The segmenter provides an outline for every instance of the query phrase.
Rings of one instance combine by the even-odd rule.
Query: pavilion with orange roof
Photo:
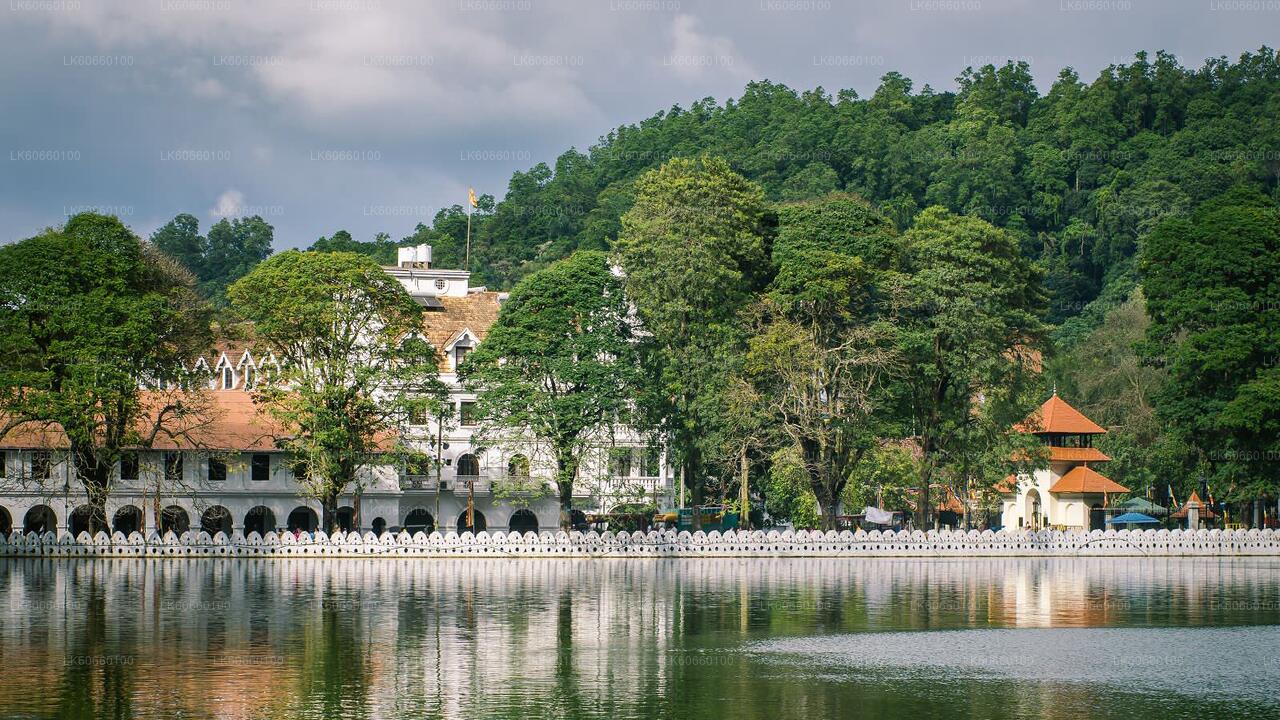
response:
[[[1008,477],[1000,485],[1003,526],[1009,529],[1060,527],[1071,529],[1105,529],[1105,508],[1114,504],[1112,497],[1130,491],[1097,471],[1094,467],[1110,461],[1108,456],[1093,446],[1093,438],[1107,432],[1058,396],[1056,392],[1034,414],[1015,427],[1017,431],[1036,435],[1048,448],[1048,467],[1029,474]]]

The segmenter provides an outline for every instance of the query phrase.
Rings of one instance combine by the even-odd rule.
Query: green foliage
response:
[[[210,227],[207,238],[200,236],[198,219],[186,213],[177,216],[171,221],[154,232],[151,237],[152,244],[179,262],[194,274],[198,280],[200,293],[218,307],[225,307],[227,303],[226,292],[229,285],[246,274],[258,263],[270,255],[272,249],[273,227],[258,216],[230,220],[225,218]]]
[[[937,471],[946,466],[965,468],[973,464],[972,453],[982,453],[1035,406],[1030,393],[1036,380],[1036,354],[1043,346],[1047,329],[1041,320],[1047,306],[1038,270],[1020,254],[1013,235],[980,219],[955,215],[935,206],[923,211],[905,237],[910,273],[905,280],[897,343],[907,366],[898,385],[902,413],[922,451],[919,486],[925,494]]]
[[[465,361],[459,373],[465,384],[477,391],[482,442],[493,444],[512,443],[525,448],[532,442],[545,448],[554,467],[561,506],[561,526],[570,527],[573,491],[585,449],[607,437],[613,425],[630,420],[627,411],[639,388],[639,372],[629,307],[621,279],[614,274],[604,252],[579,252],[523,279],[511,293],[484,342]]]
[[[256,340],[262,350],[273,352],[281,364],[280,376],[259,385],[253,399],[277,421],[281,435],[276,441],[294,457],[297,478],[305,495],[319,499],[325,508],[324,528],[331,532],[336,515],[338,496],[362,479],[357,472],[375,456],[389,451],[415,413],[430,412],[444,394],[437,377],[438,353],[419,334],[422,310],[398,282],[367,257],[355,254],[288,251],[269,258],[229,288],[229,295],[235,310],[254,323]]]
[[[893,306],[887,297],[903,255],[901,244],[888,220],[853,198],[833,196],[826,200],[783,208],[772,254],[778,271],[764,298],[754,308],[753,333],[742,370],[764,424],[775,429],[774,445],[794,449],[822,511],[822,525],[834,529],[842,492],[863,455],[875,448],[889,427],[886,419],[888,379],[896,371],[898,358],[891,341],[893,330],[888,318]]]
[[[182,369],[211,342],[208,306],[195,295],[193,278],[173,261],[140,240],[115,217],[84,213],[71,217],[65,225],[0,249],[0,389],[0,405],[6,410],[0,437],[20,426],[61,429],[67,435],[77,474],[86,489],[97,520],[105,523],[104,506],[111,489],[112,472],[123,448],[149,446],[161,433],[189,442],[186,430],[209,418],[201,393],[156,392],[144,399],[139,380],[156,387],[183,382]]]
[[[794,448],[787,448],[778,451],[773,455],[763,484],[766,498],[766,507],[770,516],[776,521],[787,522],[798,528],[818,528],[821,523],[819,507],[803,462]]]
[[[1143,351],[1148,361],[1167,368],[1168,380],[1156,395],[1160,417],[1176,439],[1198,450],[1200,463],[1221,486],[1230,486],[1232,496],[1251,497],[1261,493],[1276,494],[1274,462],[1280,455],[1280,400],[1276,360],[1280,353],[1280,214],[1275,203],[1252,186],[1241,184],[1196,208],[1189,218],[1169,218],[1148,236],[1140,259],[1151,322]]]
[[[726,427],[724,398],[734,366],[739,361],[745,337],[739,314],[767,279],[765,252],[766,208],[762,189],[733,171],[724,160],[707,157],[696,159],[678,158],[638,179],[633,207],[623,216],[617,254],[626,273],[627,292],[647,333],[642,339],[642,355],[648,381],[641,404],[653,424],[666,435],[697,503],[705,476],[716,463],[714,456],[724,448],[723,433]]]

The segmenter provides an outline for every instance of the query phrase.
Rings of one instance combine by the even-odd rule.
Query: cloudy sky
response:
[[[301,0],[1,0],[0,34],[0,242],[23,238],[86,207],[115,212],[144,236],[180,211],[199,216],[203,228],[223,215],[261,214],[276,227],[276,248],[302,246],[344,227],[363,240],[382,230],[400,238],[442,206],[462,202],[469,185],[501,197],[512,171],[553,159],[570,145],[585,149],[610,128],[698,98],[736,96],[749,79],[766,78],[800,88],[852,89],[868,97],[882,74],[893,69],[940,89],[951,89],[964,66],[1027,59],[1043,92],[1062,66],[1073,66],[1086,78],[1141,49],[1167,49],[1195,67],[1207,57],[1237,55],[1280,39],[1280,5],[1274,0],[937,0]]]

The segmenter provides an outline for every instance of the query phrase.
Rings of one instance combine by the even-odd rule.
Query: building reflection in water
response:
[[[754,559],[732,560],[498,560],[90,561],[0,560],[0,655],[10,682],[0,683],[0,714],[69,717],[462,717],[513,712],[587,718],[613,707],[619,717],[708,714],[730,697],[757,708],[745,716],[771,717],[774,703],[796,703],[810,715],[837,711],[838,698],[772,679],[736,648],[755,639],[816,634],[975,628],[1234,625],[1280,622],[1280,563],[1272,560],[1165,559]],[[671,712],[670,703],[678,696],[688,712]]]

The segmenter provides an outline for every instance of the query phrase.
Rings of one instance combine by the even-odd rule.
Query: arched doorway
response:
[[[160,531],[162,536],[169,531],[179,536],[188,531],[190,526],[190,519],[189,515],[185,509],[176,505],[171,505],[164,508],[161,513],[160,522]]]
[[[336,513],[335,520],[337,528],[344,532],[351,532],[355,525],[355,509],[349,506],[339,507]]]
[[[83,532],[87,532],[91,535],[95,535],[99,532],[107,529],[105,519],[100,517],[95,518],[94,509],[89,505],[82,505],[74,509],[69,518],[69,525],[70,533],[76,538]]]
[[[142,519],[143,517],[141,509],[131,505],[127,505],[118,509],[113,517],[112,526],[114,532],[119,532],[126,536],[134,532],[140,532],[142,525]]]
[[[24,534],[37,533],[41,534],[48,532],[55,531],[57,527],[57,519],[53,509],[46,505],[41,504],[34,506],[28,510],[24,517]]]
[[[318,520],[316,512],[310,508],[305,506],[298,506],[289,515],[287,519],[287,527],[290,532],[314,532],[318,527]]]
[[[0,535],[8,537],[12,531],[12,517],[8,509],[0,505]]]
[[[429,534],[435,530],[434,517],[426,510],[422,508],[416,508],[406,515],[403,525],[405,531],[412,534],[420,531]]]
[[[535,514],[531,511],[527,509],[520,509],[511,515],[508,525],[509,531],[522,533],[529,532],[538,532],[539,528],[539,523]]]
[[[1090,530],[1101,530],[1105,529],[1105,511],[1101,504],[1096,503],[1090,507]]]
[[[377,517],[371,522],[372,532],[376,535],[382,535],[386,529],[386,520],[381,517]]]
[[[221,505],[208,508],[201,515],[201,529],[212,537],[221,531],[230,537],[233,527],[232,515],[228,509]]]
[[[1025,509],[1024,522],[1026,527],[1032,530],[1039,530],[1041,522],[1041,499],[1037,489],[1032,489],[1027,492],[1025,503]]]
[[[487,526],[487,522],[483,513],[478,510],[473,511],[475,522],[475,526],[474,530],[467,522],[468,518],[468,513],[464,510],[459,516],[457,522],[457,532],[460,533],[469,531],[476,533],[486,530]]]
[[[260,535],[264,535],[268,531],[274,531],[276,528],[276,519],[273,511],[265,506],[255,506],[246,513],[244,521],[244,531],[246,535],[256,531]]]

